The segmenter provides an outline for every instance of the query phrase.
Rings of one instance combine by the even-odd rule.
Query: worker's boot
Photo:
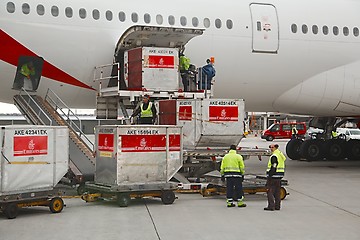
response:
[[[246,204],[243,202],[244,198],[243,196],[239,201],[238,199],[238,207],[246,207]]]
[[[235,204],[233,203],[233,199],[227,199],[227,207],[235,207]]]

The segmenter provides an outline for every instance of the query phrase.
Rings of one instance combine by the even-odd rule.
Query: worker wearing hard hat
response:
[[[272,150],[272,154],[270,157],[268,162],[267,175],[267,182],[266,184],[267,190],[268,206],[263,209],[269,211],[280,210],[280,204],[281,200],[280,195],[281,184],[281,180],[284,176],[285,170],[285,162],[286,158],[282,152],[278,149],[279,145],[277,144],[273,144],[268,147]]]
[[[237,202],[238,207],[246,207],[246,205],[243,201],[244,199],[244,195],[242,187],[243,175],[245,171],[245,167],[242,155],[237,154],[235,145],[231,145],[228,153],[223,158],[221,163],[220,172],[222,177],[222,181],[226,180],[226,187],[227,207],[233,207],[235,206],[234,202]]]

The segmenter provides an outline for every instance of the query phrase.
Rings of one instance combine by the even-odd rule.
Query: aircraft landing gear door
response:
[[[252,20],[252,30],[253,34],[252,39],[252,51],[262,53],[277,53],[279,46],[279,32],[277,12],[275,6],[268,4],[262,4],[254,3],[250,5],[251,14]]]

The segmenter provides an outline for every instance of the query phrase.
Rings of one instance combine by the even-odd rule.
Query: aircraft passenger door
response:
[[[262,53],[277,53],[279,46],[279,29],[277,13],[275,6],[270,4],[265,4],[254,3],[250,4],[250,8],[252,20],[252,51]]]

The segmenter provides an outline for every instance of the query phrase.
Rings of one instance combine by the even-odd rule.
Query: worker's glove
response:
[[[224,182],[225,182],[225,176],[223,174],[221,177],[221,181]]]

